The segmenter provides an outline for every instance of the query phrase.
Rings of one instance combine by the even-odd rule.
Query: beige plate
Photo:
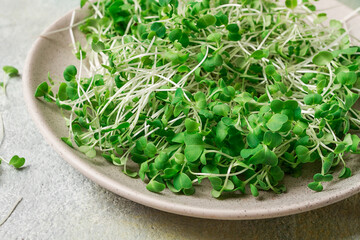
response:
[[[60,137],[67,136],[67,129],[58,109],[54,104],[49,104],[34,98],[34,92],[39,83],[47,80],[47,72],[51,73],[53,79],[61,79],[64,68],[71,64],[77,65],[78,61],[73,55],[68,31],[63,31],[55,34],[47,35],[48,32],[63,28],[68,26],[71,18],[71,12],[50,26],[35,42],[28,56],[24,73],[24,94],[28,109],[39,129],[45,138],[65,160],[87,177],[107,189],[123,197],[147,206],[172,213],[202,218],[221,219],[256,219],[276,217],[298,213],[325,206],[346,198],[360,191],[360,164],[353,160],[350,165],[353,171],[353,177],[341,181],[336,180],[326,185],[324,192],[316,193],[307,189],[306,185],[311,181],[311,177],[316,171],[306,170],[303,177],[296,179],[289,177],[285,179],[285,183],[288,188],[288,193],[277,195],[272,193],[262,192],[258,198],[247,195],[238,195],[219,200],[212,198],[210,194],[210,189],[208,185],[196,186],[196,194],[188,196],[174,194],[167,190],[159,194],[155,194],[146,190],[145,185],[140,179],[133,179],[123,174],[119,168],[100,158],[92,160],[88,159],[78,152],[70,148],[61,141]],[[331,15],[341,12],[342,17],[351,10],[333,1],[327,0],[325,8],[331,8],[326,11]],[[84,12],[78,11],[75,22],[84,17]],[[75,39],[82,39],[81,34],[75,29]]]

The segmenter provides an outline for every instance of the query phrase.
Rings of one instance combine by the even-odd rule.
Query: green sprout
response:
[[[7,162],[4,158],[0,157],[0,165],[2,162],[6,162],[7,164],[12,166],[17,169],[21,168],[25,163],[25,158],[22,158],[17,155],[15,155],[8,161]]]
[[[4,78],[0,79],[0,88],[4,88],[3,89],[6,96],[6,87],[9,79],[15,77],[19,76],[19,72],[18,71],[15,67],[9,66],[4,66],[3,69],[3,77]]]
[[[63,80],[53,86],[52,81],[40,83],[34,95],[56,104],[62,111],[70,133],[62,138],[65,144],[78,149],[90,158],[100,155],[108,161],[122,168],[123,172],[131,177],[141,177],[149,191],[160,192],[166,188],[175,193],[190,195],[195,192],[195,186],[207,180],[212,186],[211,196],[217,198],[232,192],[250,193],[257,198],[259,191],[270,190],[278,194],[286,191],[283,181],[285,175],[299,176],[303,167],[312,161],[322,163],[308,187],[315,191],[323,190],[323,183],[333,180],[336,169],[342,169],[338,177],[345,178],[352,176],[345,157],[349,153],[358,154],[360,138],[353,132],[360,129],[360,113],[354,106],[360,96],[359,79],[360,51],[344,26],[344,22],[330,20],[330,27],[325,27],[326,14],[315,14],[315,7],[310,0],[303,1],[287,0],[284,6],[265,0],[242,1],[216,0],[189,1],[169,0],[135,0],[128,3],[118,0],[91,2],[81,0],[81,6],[87,3],[93,14],[79,25],[88,42],[87,47],[82,47],[73,39],[76,57],[80,60],[78,66],[69,66],[64,70]],[[130,170],[129,163],[139,165],[136,173]]]

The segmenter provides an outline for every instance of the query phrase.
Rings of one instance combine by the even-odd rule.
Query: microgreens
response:
[[[7,164],[12,166],[17,169],[21,168],[25,163],[25,158],[22,158],[17,155],[15,155],[8,161],[7,162],[4,158],[0,157],[0,165],[2,162],[6,162]]]
[[[160,192],[167,188],[173,192],[189,195],[195,192],[194,186],[208,179],[213,189],[211,195],[217,198],[228,192],[249,192],[257,198],[260,190],[271,190],[279,194],[287,189],[282,183],[285,174],[298,176],[303,166],[310,162],[320,162],[322,166],[307,187],[316,191],[323,191],[323,182],[332,181],[335,168],[342,167],[339,178],[351,177],[351,170],[346,164],[345,153],[359,153],[358,145],[360,138],[349,130],[358,130],[360,126],[359,111],[353,108],[359,96],[359,48],[351,45],[349,35],[342,22],[331,20],[330,27],[324,27],[323,23],[327,18],[326,14],[315,14],[315,7],[310,0],[286,0],[285,6],[280,6],[272,1],[258,0],[208,0],[198,1],[160,0],[107,0],[88,4],[93,14],[79,27],[88,41],[87,46],[81,46],[73,40],[76,57],[80,60],[80,67],[68,66],[63,73],[64,80],[55,88],[52,83],[43,82],[37,88],[35,96],[57,104],[63,111],[70,135],[61,139],[68,145],[76,147],[88,157],[95,157],[98,151],[108,161],[123,168],[123,172],[132,177],[139,177],[146,182],[148,191]],[[139,167],[136,173],[127,168],[130,161],[135,162]],[[81,6],[88,2],[81,0]]]
[[[0,88],[4,88],[3,89],[6,96],[6,88],[9,78],[17,77],[19,74],[18,70],[14,67],[10,66],[4,66],[3,69],[3,74],[4,72],[2,79],[0,79]]]
[[[18,70],[14,67],[10,66],[5,66],[4,65],[3,70],[6,76],[4,78],[4,82],[0,82],[0,87],[3,87],[5,91],[8,78],[12,78],[18,76],[19,74]],[[2,161],[6,162],[7,164],[11,165],[16,168],[20,168],[24,165],[25,161],[25,159],[20,157],[16,155],[15,155],[9,160],[11,161],[5,161],[4,158],[0,157],[0,163],[1,165]],[[1,145],[4,138],[4,127],[3,120],[1,114],[0,115],[0,145]]]

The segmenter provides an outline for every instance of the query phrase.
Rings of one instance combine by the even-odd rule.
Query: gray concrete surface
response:
[[[0,150],[0,154],[7,159],[16,153],[27,158],[26,168],[17,171],[3,163],[0,167],[0,220],[4,217],[12,205],[22,196],[23,200],[5,224],[0,227],[0,240],[13,239],[360,239],[360,194],[356,195],[344,201],[318,210],[281,218],[252,221],[215,221],[178,216],[147,208],[117,196],[93,183],[79,173],[58,156],[38,132],[25,107],[22,92],[21,78],[15,78],[9,83],[7,100],[1,97],[0,111],[4,120],[6,136]],[[22,71],[26,55],[31,45],[44,28],[71,9],[78,6],[78,0],[0,0],[0,66],[11,65],[18,67]],[[342,0],[354,8],[360,6],[360,0]]]

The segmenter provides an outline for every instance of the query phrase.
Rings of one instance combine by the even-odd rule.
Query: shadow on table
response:
[[[283,239],[286,240],[299,239],[303,240],[312,239],[360,239],[360,193],[354,196],[340,202],[319,209],[290,216],[260,220],[227,221],[221,220],[211,220],[181,216],[160,211],[137,204],[104,190],[106,193],[111,195],[112,203],[111,209],[117,209],[126,214],[119,216],[119,222],[123,220],[129,224],[134,226],[137,232],[145,233],[147,239],[168,240],[195,240],[199,239],[214,240],[260,239],[269,240]]]
[[[159,230],[159,238],[172,239],[174,235],[179,237],[175,239],[331,239],[360,238],[360,194],[359,194],[338,203],[319,209],[295,215],[271,219],[260,220],[234,221],[209,220],[180,216],[159,211],[144,207],[138,212],[151,211],[146,214],[147,221],[143,218],[144,224],[152,224],[151,227]],[[164,233],[170,237],[161,236]]]

